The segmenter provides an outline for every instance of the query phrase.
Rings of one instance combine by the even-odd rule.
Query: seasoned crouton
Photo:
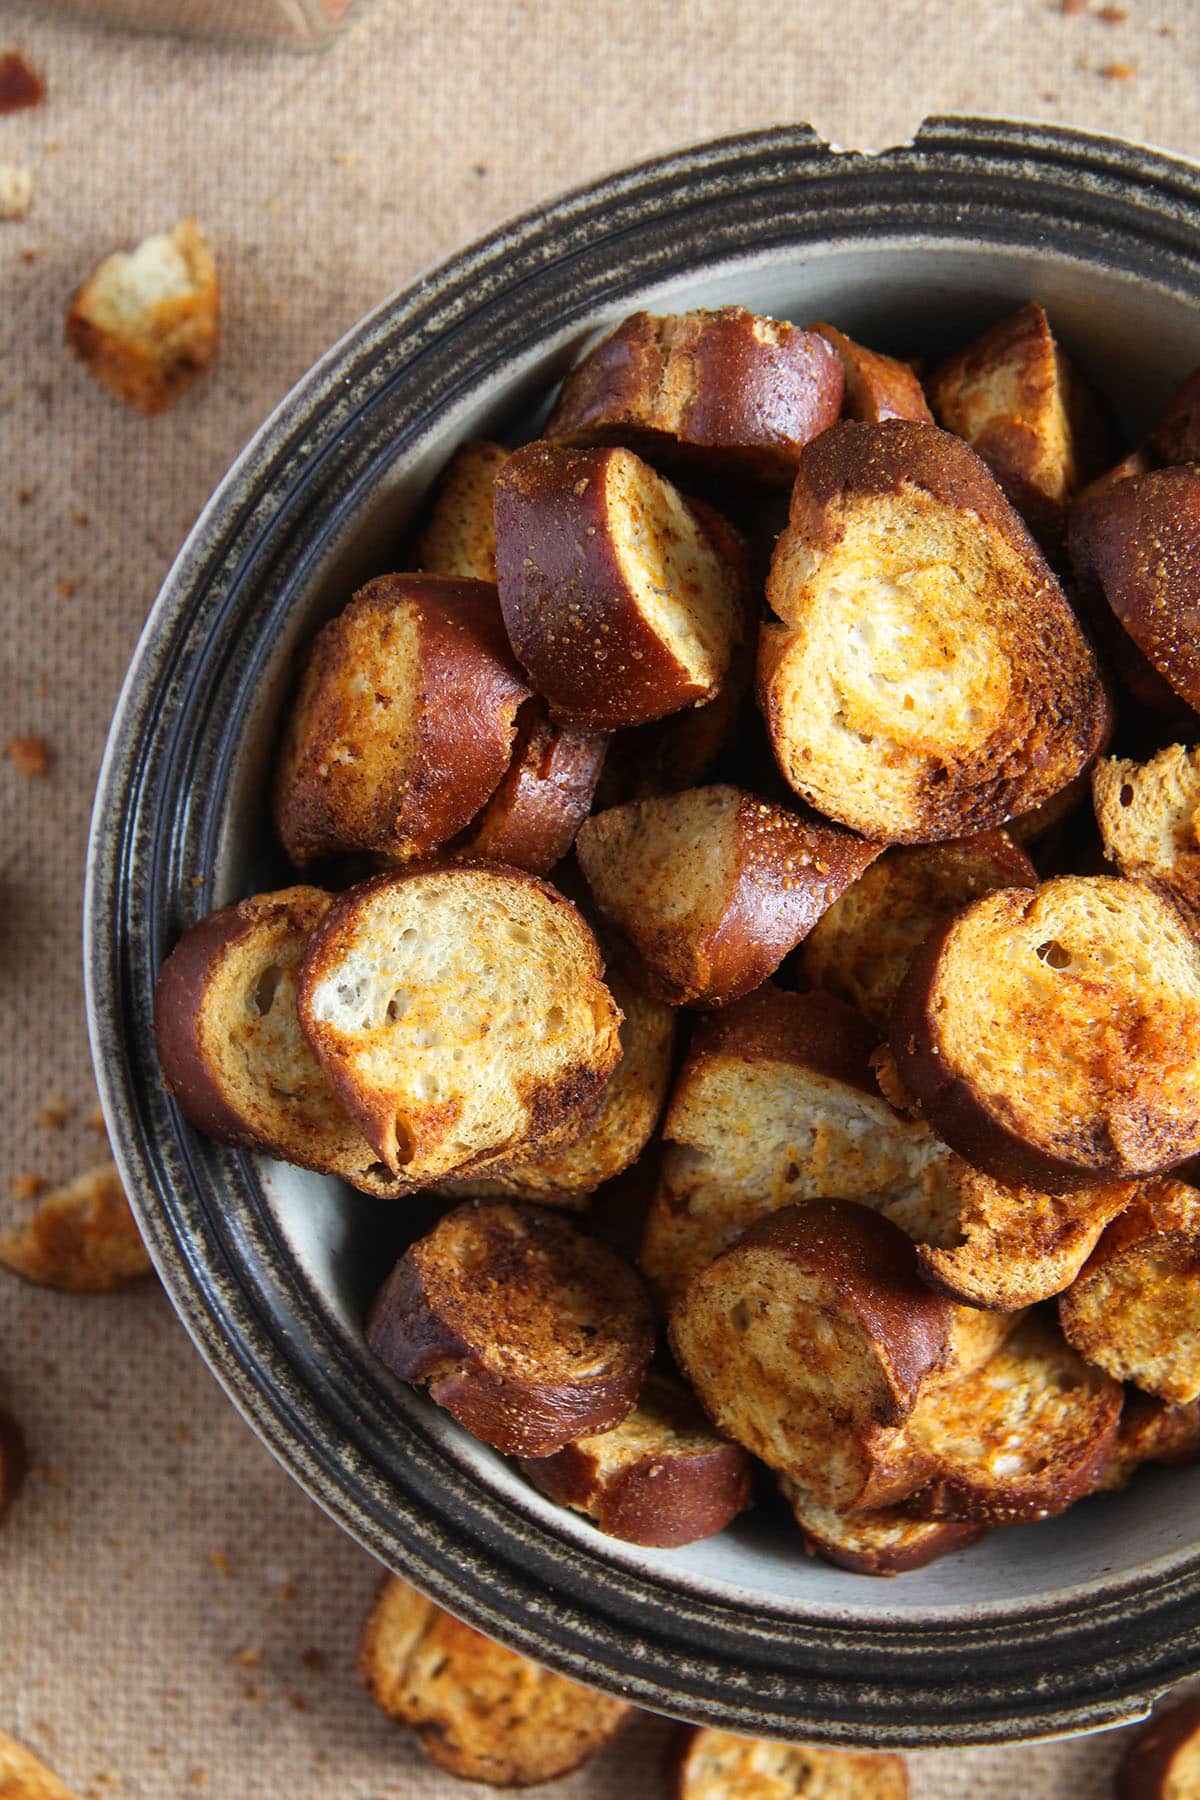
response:
[[[578,1439],[551,1457],[521,1461],[522,1470],[538,1489],[557,1501],[588,1513],[603,1533],[631,1542],[658,1547],[677,1547],[718,1533],[751,1503],[751,1460],[744,1449],[716,1434],[695,1399],[675,1382],[652,1373],[646,1380],[634,1409],[610,1431]]]
[[[585,728],[552,725],[543,702],[536,698],[526,702],[518,719],[517,739],[510,766],[481,812],[453,846],[457,853],[492,859],[544,876],[565,857],[590,809],[608,743],[606,736]]]
[[[537,441],[514,453],[495,481],[495,518],[500,599],[511,644],[556,720],[610,730],[644,723],[711,698],[725,677],[744,626],[739,575],[677,490],[627,449],[576,451]]]
[[[369,1345],[391,1371],[407,1381],[427,1383],[430,1396],[473,1434],[508,1455],[548,1457],[579,1437],[609,1430],[633,1408],[655,1343],[650,1300],[636,1274],[619,1256],[551,1212],[497,1201],[469,1203],[456,1209],[404,1253],[373,1303],[367,1327]]]
[[[835,993],[857,1007],[883,1035],[888,1029],[892,1004],[914,951],[932,929],[979,895],[1003,887],[1038,885],[1034,866],[1004,832],[995,832],[935,845],[891,848],[850,886],[822,916],[804,942],[803,967],[811,984]]]
[[[1043,307],[1030,301],[938,367],[927,380],[928,392],[939,423],[967,441],[988,465],[1005,493],[1038,538],[1051,550],[1062,549],[1067,507],[1074,494],[1106,466],[1112,439],[1094,398],[1088,393],[1053,336]]]
[[[109,1162],[84,1173],[62,1187],[41,1196],[32,1215],[24,1223],[0,1232],[0,1265],[38,1285],[76,1293],[106,1293],[125,1286],[149,1273],[152,1267],[126,1199],[115,1165]]]
[[[284,738],[276,776],[274,813],[284,847],[297,865],[348,852],[375,851],[398,860],[425,856],[472,822],[500,782],[511,761],[518,711],[531,694],[508,645],[495,589],[489,584],[434,575],[391,575],[373,580],[320,632],[311,648]]]
[[[0,1800],[77,1800],[76,1796],[40,1759],[6,1732],[0,1730]]]
[[[791,479],[800,447],[837,419],[843,390],[841,363],[822,338],[795,326],[732,307],[657,318],[641,311],[626,319],[569,374],[545,431],[546,438],[571,446],[622,445],[653,461],[692,474],[751,479],[786,485]]]
[[[939,841],[991,830],[1055,794],[1084,768],[1106,739],[1111,711],[1095,655],[1042,555],[982,462],[965,444],[931,426],[891,420],[880,425],[839,424],[802,451],[787,524],[774,549],[766,597],[784,623],[762,627],[758,667],[759,698],[780,769],[791,787],[819,811],[876,840],[906,843]]]
[[[841,416],[861,422],[878,423],[891,418],[934,424],[921,384],[912,368],[906,363],[866,348],[827,323],[816,323],[810,329],[830,343],[841,363],[845,384]]]
[[[1068,1342],[1090,1362],[1114,1377],[1166,1400],[1185,1405],[1200,1398],[1200,1193],[1176,1179],[1147,1184],[1107,1229],[1070,1289],[1058,1297],[1059,1320]]]
[[[496,583],[496,567],[493,492],[495,480],[511,453],[499,444],[477,439],[460,445],[444,471],[419,545],[418,560],[423,571]]]
[[[214,362],[218,347],[219,286],[215,263],[196,219],[187,218],[167,233],[147,237],[132,253],[115,253],[102,261],[75,295],[66,323],[66,341],[101,384],[132,408],[150,416],[165,408]]]
[[[310,936],[301,972],[298,1004],[301,1026],[333,1089],[387,1169],[416,1186],[515,1154],[549,1150],[577,1137],[595,1111],[620,1056],[619,1012],[602,980],[603,967],[595,940],[578,912],[557,890],[533,876],[497,865],[429,863],[373,878],[341,895]]]
[[[891,1042],[901,1080],[916,1095],[933,1127],[954,1149],[999,1181],[1057,1193],[1100,1182],[1152,1175],[1174,1167],[1200,1150],[1200,945],[1172,900],[1141,882],[1121,878],[1063,876],[1034,891],[1008,889],[982,897],[927,939],[914,957],[894,1008]]]
[[[1129,1740],[1115,1774],[1114,1800],[1190,1800],[1200,1793],[1200,1694],[1192,1693],[1155,1712],[1153,1718]]]
[[[808,1551],[837,1566],[867,1575],[892,1576],[918,1568],[977,1542],[988,1530],[984,1523],[946,1520],[930,1521],[913,1519],[898,1507],[842,1514],[820,1504],[787,1477],[780,1477],[779,1486],[801,1530]]]
[[[691,1728],[682,1742],[673,1800],[908,1800],[909,1786],[903,1760],[897,1755],[845,1750],[827,1746],[787,1745],[740,1737],[710,1728]]]
[[[1200,913],[1200,749],[1173,744],[1144,763],[1114,757],[1100,760],[1092,772],[1093,799],[1106,855],[1124,875],[1159,881],[1190,909]]]
[[[581,828],[577,841],[578,860],[600,911],[628,951],[632,973],[644,990],[669,1003],[711,1007],[723,1006],[761,984],[811,928],[821,914],[879,853],[879,847],[819,821],[811,821],[724,784],[634,802],[591,817]]]
[[[631,1713],[628,1705],[570,1681],[493,1642],[446,1613],[394,1576],[387,1576],[364,1629],[359,1655],[360,1679],[383,1712],[412,1728],[429,1758],[454,1776],[498,1787],[530,1787],[571,1773],[605,1745]]]

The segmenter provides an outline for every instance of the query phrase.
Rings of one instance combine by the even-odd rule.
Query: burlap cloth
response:
[[[1200,156],[1200,40],[1192,0],[1128,0],[1128,19],[1063,13],[1058,0],[697,0],[669,5],[646,0],[368,0],[330,47],[315,57],[106,31],[15,6],[0,12],[0,50],[21,46],[48,79],[47,105],[0,119],[0,161],[31,166],[38,186],[29,218],[0,226],[0,581],[4,610],[0,735],[42,733],[54,759],[43,781],[0,761],[0,1034],[4,1061],[0,1215],[17,1208],[8,1180],[26,1170],[61,1179],[98,1156],[78,968],[82,865],[90,802],[112,704],[147,608],[194,515],[248,434],[317,354],[384,294],[514,209],[636,157],[720,132],[806,118],[843,145],[887,145],[932,110],[986,111],[1064,120]],[[0,1396],[24,1421],[34,1462],[27,1490],[0,1540],[0,1723],[38,1748],[83,1795],[370,1799],[462,1795],[357,1690],[353,1652],[377,1571],[272,1462],[218,1391],[153,1282],[111,1299],[70,1299],[0,1276]],[[104,395],[64,352],[61,323],[72,290],[99,256],[196,211],[220,260],[225,340],[218,368],[171,413],[147,423]],[[916,1795],[1079,1800],[1106,1792],[1118,1735],[1050,1746],[912,1757]],[[648,1720],[594,1767],[543,1792],[591,1800],[658,1795],[664,1725]],[[52,1094],[74,1109],[58,1131],[35,1118]]]

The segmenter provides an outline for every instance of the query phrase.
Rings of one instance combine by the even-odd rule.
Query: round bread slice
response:
[[[1149,1723],[1129,1739],[1115,1774],[1114,1800],[1190,1800],[1200,1793],[1200,1694],[1192,1693],[1156,1713]]]
[[[646,991],[669,1004],[719,1008],[760,986],[823,913],[879,853],[879,847],[821,822],[814,822],[725,784],[634,802],[590,817],[580,829],[576,853],[599,910],[629,951],[629,971]]]
[[[525,446],[510,458],[494,485],[498,582],[504,620],[514,650],[557,720],[609,731],[650,721],[711,698],[726,675],[743,626],[739,571],[719,553],[713,537],[674,488],[628,449],[577,451],[540,441]]]
[[[894,1007],[891,1042],[900,1078],[920,1102],[932,1126],[956,1151],[1002,1183],[1058,1193],[1104,1181],[1153,1175],[1178,1165],[1200,1149],[1200,945],[1170,897],[1146,884],[1121,878],[1063,876],[1034,891],[1011,889],[986,895],[932,934],[914,957]]]
[[[210,1137],[339,1177],[368,1192],[389,1196],[410,1190],[385,1167],[335,1098],[324,1072],[301,1030],[297,1008],[299,973],[310,935],[332,904],[331,896],[316,888],[299,886],[253,897],[206,916],[186,932],[161,968],[155,993],[155,1024],[159,1061],[166,1082],[187,1119]]]
[[[648,1295],[634,1270],[612,1251],[551,1212],[499,1202],[471,1202],[451,1212],[403,1254],[371,1306],[366,1335],[372,1349],[392,1372],[407,1381],[428,1383],[429,1396],[474,1435],[507,1455],[548,1457],[575,1439],[615,1427],[634,1406],[654,1345],[654,1320]]]
[[[787,1745],[740,1737],[712,1728],[690,1728],[680,1745],[674,1800],[908,1800],[909,1786],[904,1762],[899,1755],[844,1750],[825,1746]]]
[[[427,1757],[454,1776],[500,1788],[533,1786],[565,1776],[595,1755],[630,1716],[631,1707],[544,1669],[460,1623],[393,1575],[383,1582],[364,1629],[359,1652],[359,1674],[372,1699],[386,1714],[413,1729]]]
[[[367,584],[319,634],[310,651],[282,746],[275,783],[275,815],[281,838],[291,861],[302,866],[320,858],[369,850],[402,860],[426,855],[469,824],[495,789],[510,763],[518,710],[531,693],[508,644],[494,586],[432,574],[385,575]]]
[[[619,1012],[602,980],[603,967],[595,939],[572,903],[535,876],[495,865],[429,864],[375,877],[343,894],[312,933],[300,975],[300,1023],[335,1092],[387,1169],[417,1186],[513,1152],[553,1147],[578,1135],[591,1116],[620,1057]]]
[[[891,848],[868,868],[825,912],[803,943],[803,968],[812,986],[829,990],[855,1006],[886,1036],[892,1005],[914,952],[932,929],[981,894],[1003,887],[1036,886],[1038,878],[1032,863],[1004,832],[992,832],[968,839],[934,845]]]
[[[18,1422],[10,1412],[0,1408],[0,1525],[4,1521],[23,1485],[28,1466],[28,1458],[24,1436]]]
[[[840,423],[802,451],[788,519],[772,559],[766,597],[785,625],[762,627],[758,668],[759,698],[780,769],[791,787],[823,813],[874,839],[912,844],[975,835],[1039,805],[1079,773],[1103,744],[1110,724],[1110,705],[1094,653],[1038,547],[980,459],[965,444],[929,425],[890,420],[880,425]]]
[[[1050,1320],[1034,1313],[979,1370],[951,1385],[929,1384],[903,1429],[914,1459],[925,1459],[932,1477],[903,1507],[917,1518],[976,1521],[994,1525],[1027,1521],[1059,1514],[1097,1485],[1116,1445],[1123,1397],[1122,1387],[1082,1360],[1064,1341]]]
[[[923,1384],[946,1361],[953,1308],[919,1281],[912,1245],[897,1226],[860,1206],[839,1200],[783,1208],[752,1225],[735,1244],[695,1275],[670,1315],[670,1340],[677,1360],[717,1428],[836,1511],[887,1505],[922,1486],[925,1471],[912,1463],[900,1428],[916,1406]]]
[[[916,1520],[897,1508],[842,1514],[820,1504],[793,1482],[781,1476],[779,1486],[799,1526],[808,1552],[834,1565],[857,1573],[886,1577],[917,1569],[974,1543],[987,1533],[987,1526],[977,1522]]]
[[[1059,1321],[1067,1341],[1088,1361],[1115,1378],[1171,1402],[1185,1405],[1200,1398],[1200,1193],[1176,1179],[1147,1184],[1104,1233],[1070,1289],[1058,1298]]]
[[[585,1512],[603,1533],[629,1542],[656,1547],[676,1547],[717,1534],[751,1503],[751,1460],[745,1450],[716,1434],[693,1396],[672,1380],[653,1373],[647,1377],[633,1410],[611,1431],[578,1439],[551,1457],[521,1461],[522,1470],[534,1486],[553,1500]]]
[[[78,1800],[77,1796],[40,1759],[5,1731],[0,1730],[0,1795],[5,1800]]]
[[[887,419],[905,419],[916,422],[934,423],[919,379],[910,364],[868,349],[826,323],[816,323],[810,329],[827,341],[839,357],[845,382],[841,416],[860,422],[877,424]]]
[[[418,558],[423,571],[494,583],[496,579],[495,533],[493,511],[494,481],[511,454],[504,446],[484,439],[465,442],[454,454],[440,478],[434,501],[419,545]]]
[[[456,852],[504,863],[542,875],[548,874],[567,853],[590,809],[609,741],[605,735],[584,728],[552,725],[541,700],[528,701],[518,722],[517,742],[509,768],[478,817],[454,844]]]
[[[544,433],[547,438],[571,446],[623,445],[654,461],[697,475],[789,484],[802,446],[837,419],[844,387],[840,361],[820,336],[785,322],[753,315],[739,306],[658,317],[640,311],[626,319],[569,374]]]

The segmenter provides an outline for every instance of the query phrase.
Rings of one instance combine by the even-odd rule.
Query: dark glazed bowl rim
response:
[[[804,126],[727,138],[626,170],[518,218],[382,304],[312,368],[257,434],[208,504],[173,568],[147,624],[118,704],[98,787],[89,855],[85,955],[90,1033],[115,1155],[167,1293],[215,1375],[255,1430],[308,1492],[370,1551],[490,1635],[569,1675],[660,1711],[760,1736],[915,1746],[1024,1739],[1093,1729],[1140,1715],[1159,1692],[1200,1666],[1200,1550],[1165,1572],[953,1623],[775,1619],[657,1582],[515,1516],[378,1393],[347,1352],[271,1224],[251,1158],[196,1142],[162,1092],[148,1028],[154,973],[181,926],[210,907],[224,768],[253,702],[255,675],[321,534],[331,532],[382,466],[380,445],[355,427],[387,395],[392,447],[423,432],[485,375],[543,336],[660,279],[777,247],[902,237],[1044,246],[1200,296],[1200,168],[1124,143],[1051,127],[948,118],[930,120],[911,143],[871,157],[835,152]],[[212,726],[210,700],[223,682],[236,703]],[[401,1432],[405,1457],[380,1471]]]

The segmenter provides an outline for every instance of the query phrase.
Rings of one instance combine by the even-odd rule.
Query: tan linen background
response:
[[[1057,0],[751,0],[667,5],[609,0],[367,0],[332,46],[316,56],[109,32],[18,6],[0,10],[0,49],[22,47],[49,82],[45,108],[0,118],[0,161],[30,165],[38,184],[29,218],[0,226],[0,735],[43,733],[54,757],[46,780],[25,779],[0,757],[0,1043],[4,1048],[0,1217],[20,1209],[7,1188],[21,1170],[62,1178],[98,1155],[78,968],[82,866],[90,800],[111,709],[144,616],[193,516],[250,432],[317,354],[385,293],[511,211],[631,159],[720,132],[806,118],[843,145],[887,145],[932,110],[986,111],[1064,120],[1200,155],[1200,40],[1193,0],[1128,0],[1125,21],[1063,15]],[[376,1570],[271,1461],[216,1388],[155,1285],[102,1300],[38,1292],[0,1273],[0,1396],[24,1421],[34,1462],[28,1488],[0,1541],[0,1723],[38,1748],[83,1795],[376,1800],[471,1793],[433,1769],[357,1690],[352,1659]],[[62,348],[62,320],[71,292],[99,256],[195,210],[213,242],[224,285],[224,347],[218,368],[168,415],[146,422],[98,390]],[[1049,1746],[912,1757],[914,1793],[944,1800],[1081,1800],[1106,1793],[1118,1737]],[[658,1794],[665,1727],[649,1720],[590,1770],[543,1791],[559,1800],[638,1800]],[[37,1108],[54,1092],[76,1109],[59,1132],[36,1123]]]

